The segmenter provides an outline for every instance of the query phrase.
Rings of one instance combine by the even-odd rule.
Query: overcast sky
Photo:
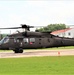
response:
[[[70,0],[62,0],[64,1],[60,0],[61,1],[57,0],[43,0],[39,1],[39,0],[38,1],[34,0],[23,1],[19,0],[20,1],[0,1],[0,27],[9,27],[20,26],[20,24],[26,24],[36,26],[48,26],[46,25],[53,23],[51,24],[58,23],[63,23],[67,25],[74,25],[74,1]]]

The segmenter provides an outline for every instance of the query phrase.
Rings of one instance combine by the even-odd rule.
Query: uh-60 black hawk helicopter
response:
[[[23,49],[30,49],[43,48],[54,47],[69,46],[74,46],[74,39],[72,38],[68,38],[55,36],[49,33],[52,33],[50,32],[35,32],[29,31],[31,27],[32,28],[35,26],[31,26],[23,24],[21,27],[17,27],[7,28],[0,28],[1,29],[16,29],[23,28],[26,30],[23,32],[19,32],[15,34],[11,34],[3,38],[0,42],[0,49],[3,50],[8,50],[12,49],[15,53],[23,53]]]

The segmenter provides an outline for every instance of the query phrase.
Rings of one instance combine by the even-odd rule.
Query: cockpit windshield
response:
[[[9,42],[9,37],[4,37],[0,42],[0,44],[7,43]]]

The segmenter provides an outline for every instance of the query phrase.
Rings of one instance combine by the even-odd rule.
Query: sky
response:
[[[48,24],[63,23],[67,25],[74,25],[74,1],[72,0],[12,0],[14,1],[10,0],[11,1],[7,0],[0,0],[0,28],[5,27],[13,27],[22,26],[19,24],[25,24],[35,26],[47,26]],[[8,31],[4,30],[3,29],[3,33],[4,31],[6,32]]]

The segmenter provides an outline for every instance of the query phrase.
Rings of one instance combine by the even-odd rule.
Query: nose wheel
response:
[[[12,50],[16,53],[23,53],[23,49],[21,48],[17,49]]]

